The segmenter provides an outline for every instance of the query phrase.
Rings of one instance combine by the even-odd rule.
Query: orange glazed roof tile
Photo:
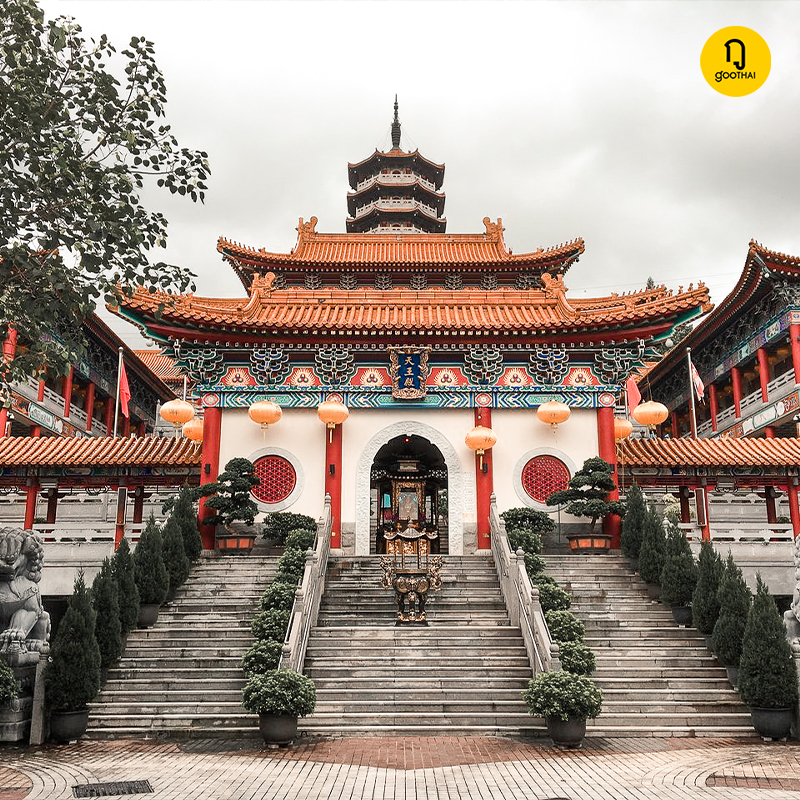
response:
[[[184,375],[177,366],[172,358],[155,350],[149,349],[147,350],[134,350],[135,355],[156,375],[163,381],[169,384],[183,382]]]
[[[0,465],[5,466],[171,466],[178,467],[195,466],[201,464],[201,452],[192,442],[186,439],[147,437],[84,437],[76,438],[54,437],[0,437]]]
[[[795,466],[800,463],[800,440],[793,438],[741,438],[726,437],[710,439],[681,438],[677,439],[628,439],[618,445],[618,461],[628,467],[644,467],[739,466],[756,467],[779,466]]]
[[[400,290],[272,289],[273,274],[255,278],[250,297],[242,299],[219,299],[169,295],[138,290],[122,306],[135,318],[158,319],[158,324],[198,328],[218,328],[267,333],[281,330],[375,332],[400,330],[425,332],[445,330],[492,332],[542,330],[552,332],[657,322],[709,306],[707,289],[701,284],[680,294],[674,294],[661,287],[629,294],[593,299],[567,299],[562,279],[544,275],[545,289],[524,292],[508,289],[488,291]]]

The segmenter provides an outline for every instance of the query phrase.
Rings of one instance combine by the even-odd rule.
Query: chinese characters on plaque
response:
[[[394,399],[423,399],[426,395],[426,383],[429,373],[428,357],[430,351],[426,348],[412,348],[390,348],[390,373],[392,384],[392,395]]]

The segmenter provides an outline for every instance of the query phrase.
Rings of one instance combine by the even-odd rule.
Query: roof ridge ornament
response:
[[[303,241],[316,235],[316,231],[315,229],[318,219],[316,216],[312,216],[306,224],[301,216],[296,230],[298,231],[298,245]]]
[[[398,108],[398,102],[397,95],[396,93],[394,104],[394,116],[391,129],[392,150],[400,150],[401,129],[401,125],[399,121]]]
[[[489,239],[497,242],[505,248],[503,233],[505,229],[502,224],[502,218],[498,217],[496,223],[491,221],[491,219],[487,216],[482,219],[486,229],[485,234]]]
[[[554,278],[548,271],[541,274],[541,281],[545,298],[548,299],[555,299],[558,309],[568,318],[575,318],[580,316],[581,312],[570,305],[565,296],[567,289],[564,283],[562,274],[557,274]]]

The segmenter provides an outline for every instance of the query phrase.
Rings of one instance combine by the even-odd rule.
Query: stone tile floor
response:
[[[124,781],[149,781],[155,792],[128,796],[134,798],[212,800],[277,800],[391,798],[399,800],[487,800],[492,797],[512,800],[647,800],[653,798],[696,798],[700,800],[798,800],[800,789],[800,742],[762,743],[758,740],[674,738],[586,739],[582,750],[561,751],[542,741],[526,742],[511,739],[462,737],[410,738],[350,738],[304,742],[285,749],[265,749],[253,740],[158,741],[154,740],[88,741],[70,745],[26,749],[0,745],[0,800],[65,800],[73,797],[74,785]]]

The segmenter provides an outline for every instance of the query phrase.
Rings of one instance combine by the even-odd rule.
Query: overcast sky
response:
[[[151,38],[168,87],[167,117],[182,145],[208,151],[212,172],[205,207],[155,192],[147,197],[170,219],[168,259],[196,272],[199,296],[241,295],[243,289],[215,250],[218,236],[271,251],[288,252],[295,243],[298,217],[318,216],[317,231],[344,232],[346,219],[347,165],[388,146],[394,94],[399,94],[403,146],[444,164],[448,233],[483,232],[482,218],[503,218],[507,246],[519,253],[584,237],[587,251],[565,280],[572,295],[600,295],[642,287],[649,275],[673,288],[702,278],[718,303],[732,287],[741,270],[751,237],[776,250],[800,256],[800,4],[793,2],[545,2],[203,2],[47,0],[46,14],[72,14],[90,36],[106,33],[121,48],[133,34]],[[768,42],[772,60],[771,74],[761,89],[746,97],[726,97],[705,82],[699,64],[701,49],[711,34],[731,24],[753,28]]]

